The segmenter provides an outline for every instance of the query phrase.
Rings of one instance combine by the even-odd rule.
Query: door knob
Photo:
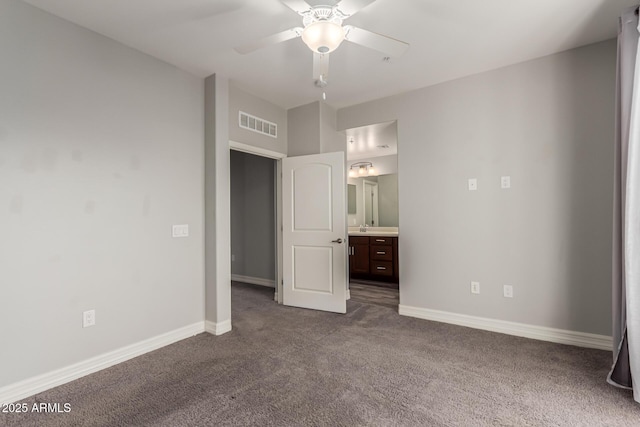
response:
[[[332,243],[336,243],[340,244],[344,241],[340,238],[339,238],[335,240],[332,240]]]

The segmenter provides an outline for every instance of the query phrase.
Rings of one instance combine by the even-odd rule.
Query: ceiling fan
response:
[[[389,57],[397,57],[406,51],[409,46],[407,43],[373,32],[349,25],[342,26],[342,22],[376,0],[341,0],[334,6],[328,6],[324,5],[312,6],[303,0],[279,0],[301,16],[303,27],[295,27],[235,48],[238,53],[246,54],[268,46],[299,37],[314,52],[313,75],[317,87],[325,87],[328,80],[328,64],[329,54],[339,47],[344,40],[379,51]]]

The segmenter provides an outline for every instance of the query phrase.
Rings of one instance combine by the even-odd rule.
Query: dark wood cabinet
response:
[[[372,245],[369,246],[370,250],[370,256],[369,254],[371,260],[380,261],[393,261],[393,252],[391,246],[386,246]]]
[[[398,237],[362,236],[349,236],[349,257],[350,279],[358,280],[375,284],[398,288]]]
[[[371,236],[367,238],[369,238],[371,246],[372,245],[392,245],[394,239],[398,240],[397,239],[397,237],[385,237]]]
[[[369,237],[363,237],[355,236],[349,238],[350,252],[349,260],[350,272],[357,274],[368,274],[370,269],[369,242]]]

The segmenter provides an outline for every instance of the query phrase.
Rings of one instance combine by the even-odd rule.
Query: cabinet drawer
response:
[[[393,261],[393,252],[391,246],[375,246],[371,245],[370,248],[370,256],[371,260],[386,261]]]
[[[369,237],[371,246],[372,245],[392,245],[393,237]]]
[[[370,273],[374,275],[385,276],[393,276],[393,262],[377,261],[372,261],[370,267]]]
[[[349,236],[349,244],[353,246],[354,245],[368,245],[369,243],[369,237],[365,236]]]

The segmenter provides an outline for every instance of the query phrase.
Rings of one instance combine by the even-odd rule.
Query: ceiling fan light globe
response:
[[[327,21],[318,21],[310,24],[304,28],[301,37],[305,44],[313,51],[322,54],[326,54],[335,50],[345,38],[345,33],[344,29],[341,25]]]

